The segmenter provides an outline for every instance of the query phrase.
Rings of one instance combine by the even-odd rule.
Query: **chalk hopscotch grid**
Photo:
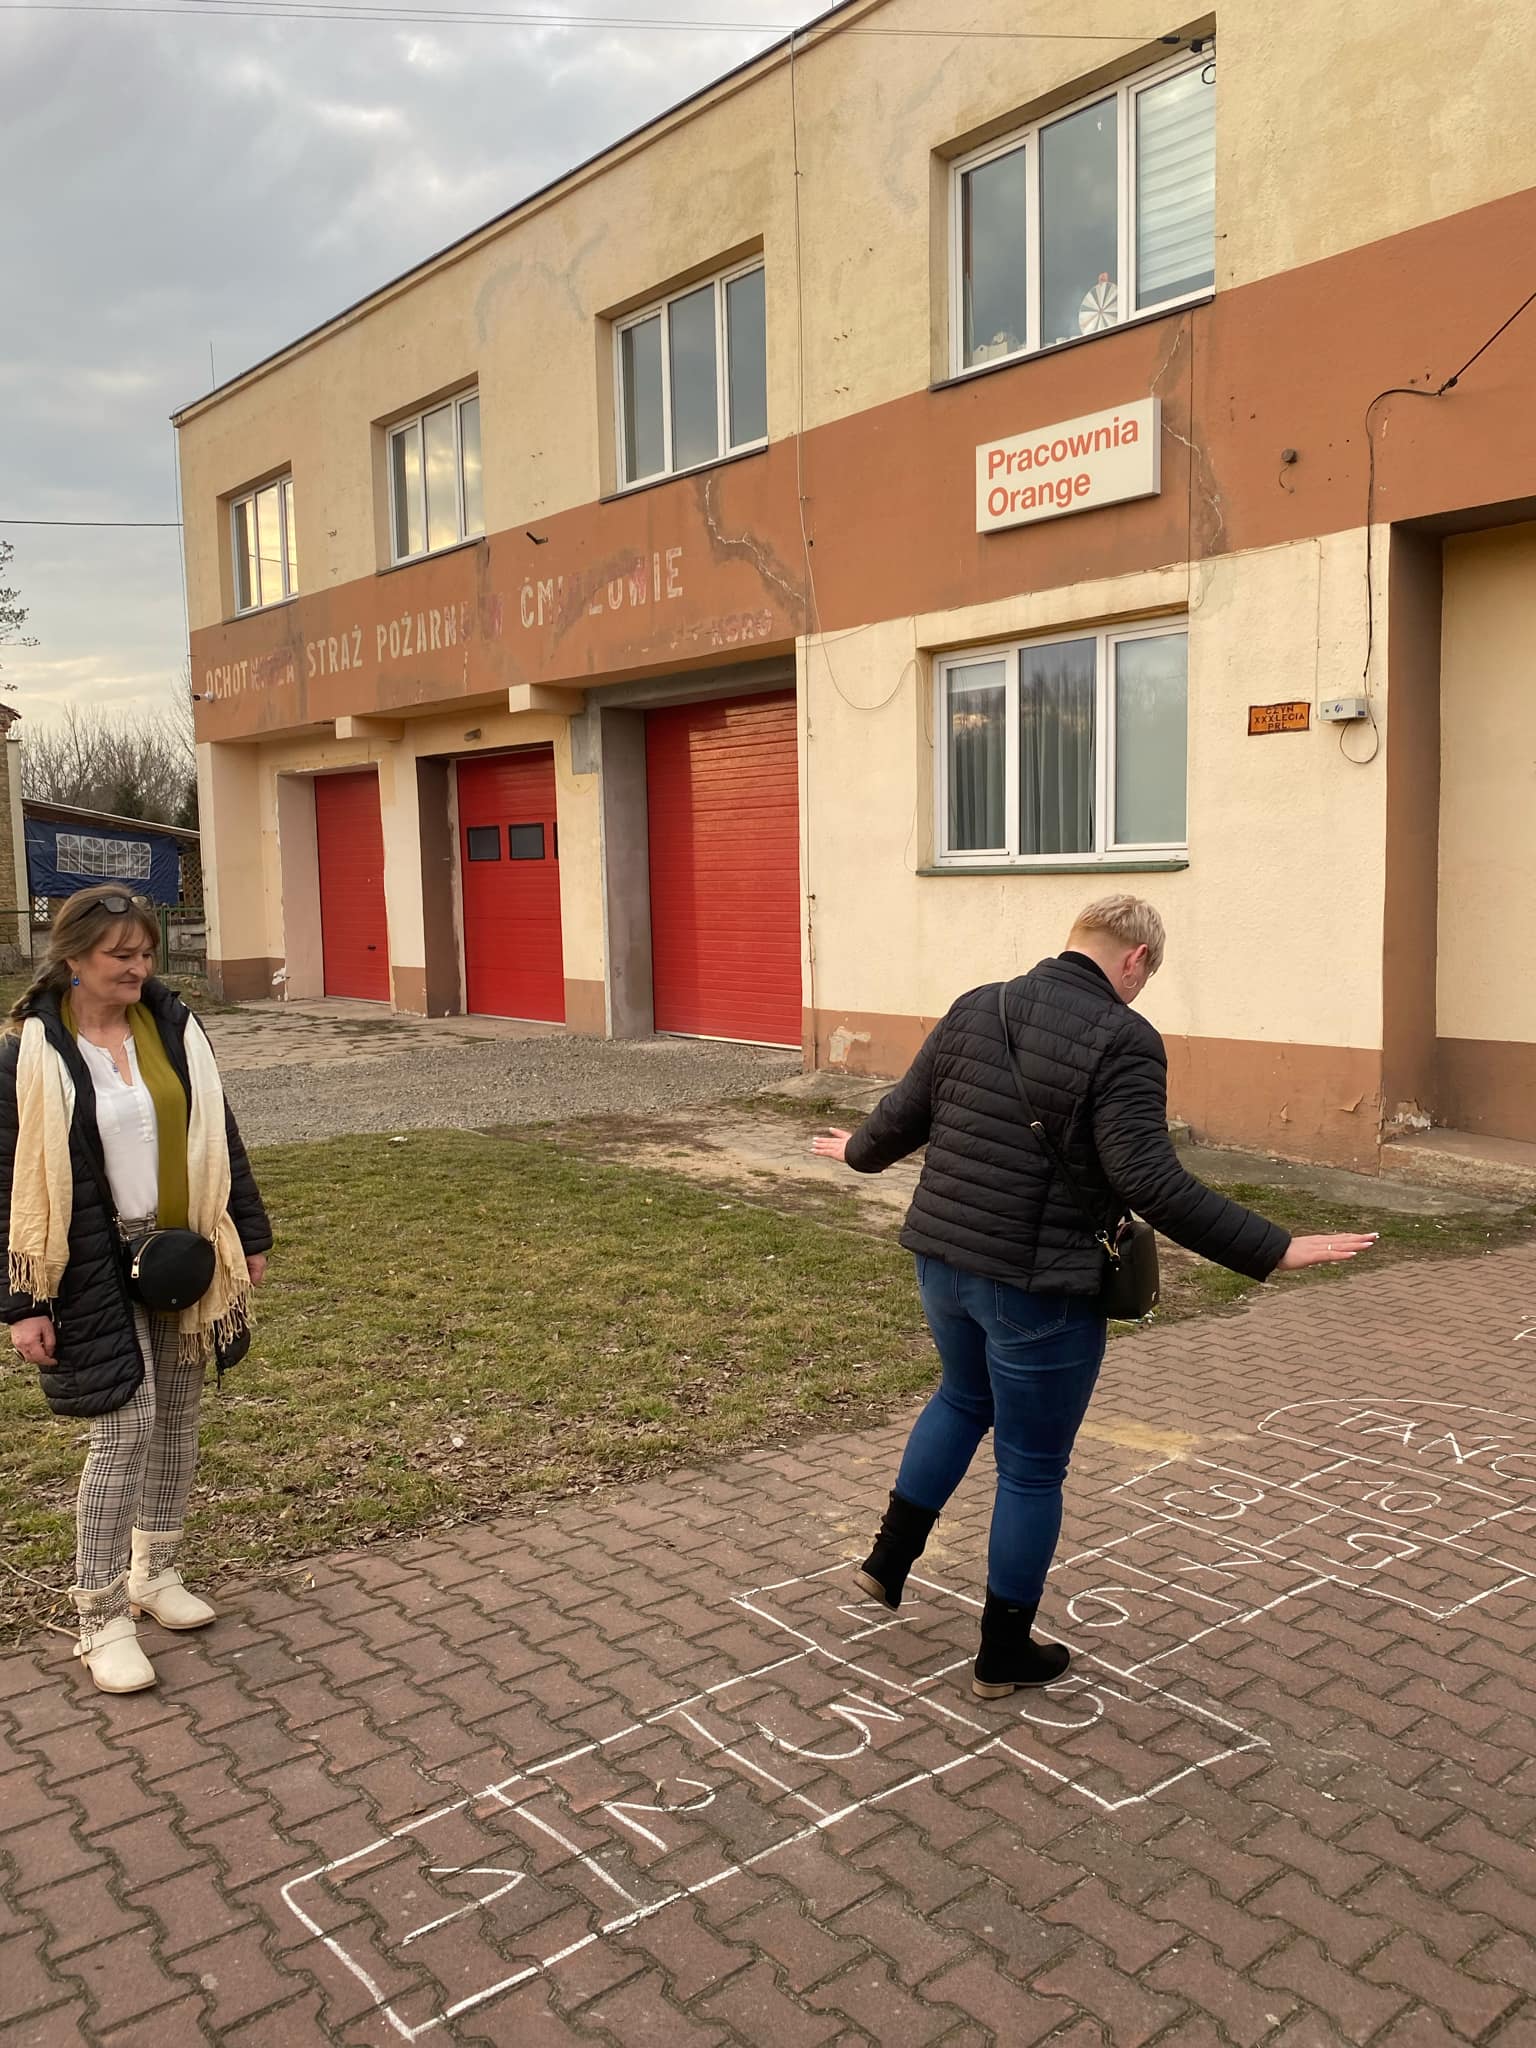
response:
[[[412,2041],[666,1910],[736,1878],[803,1843],[826,1836],[856,1815],[994,1755],[1003,1755],[1110,1813],[1153,1799],[1186,1777],[1268,1744],[1262,1736],[1145,1675],[1153,1666],[1189,1652],[1213,1633],[1248,1626],[1288,1602],[1335,1584],[1373,1593],[1438,1619],[1440,1612],[1342,1571],[1318,1571],[1279,1555],[1275,1546],[1324,1521],[1344,1515],[1399,1536],[1403,1521],[1358,1502],[1339,1503],[1312,1489],[1357,1464],[1424,1484],[1425,1469],[1281,1428],[1281,1418],[1300,1420],[1305,1410],[1332,1410],[1335,1426],[1375,1411],[1387,1416],[1435,1410],[1534,1428],[1531,1418],[1447,1403],[1401,1402],[1385,1398],[1289,1404],[1264,1417],[1257,1434],[1328,1454],[1326,1462],[1297,1479],[1275,1482],[1217,1458],[1166,1459],[1110,1490],[1110,1497],[1135,1502],[1148,1518],[1108,1541],[1056,1561],[1053,1577],[1101,1561],[1152,1589],[1171,1588],[1212,1611],[1209,1624],[1138,1660],[1116,1658],[1086,1623],[1087,1637],[1056,1630],[1078,1659],[1071,1675],[1018,1710],[1019,1721],[1041,1728],[1081,1734],[1104,1718],[1107,1700],[1135,1707],[1156,1700],[1204,1725],[1220,1746],[1209,1756],[1186,1762],[1143,1791],[1110,1798],[1017,1744],[1016,1730],[998,1733],[932,1690],[971,1659],[948,1660],[917,1676],[899,1679],[847,1652],[909,1624],[911,1615],[865,1620],[866,1610],[845,1602],[837,1610],[855,1624],[837,1647],[779,1612],[774,1598],[843,1574],[849,1560],[733,1594],[733,1604],[800,1644],[796,1650],[694,1692],[651,1714],[444,1805],[281,1886],[282,1897],[297,1919],[361,1984],[379,2015],[402,2040]],[[379,1856],[449,1817],[489,1801],[536,1826],[627,1908],[540,1961],[531,1961],[412,2026],[392,2003],[360,1961],[296,1900],[296,1893]],[[811,1815],[766,1846],[646,1902],[639,1899],[594,1857],[529,1808],[529,1796],[511,1798],[514,1788],[552,1782],[555,1771],[679,1720],[712,1758],[722,1758]],[[933,1714],[961,1746],[946,1760],[828,1811],[741,1751],[741,1742],[720,1739],[697,1717],[726,1694],[817,1659],[849,1677]],[[1227,1521],[1216,1523],[1137,1499],[1136,1489],[1173,1470],[1211,1474],[1213,1486],[1228,1480],[1259,1491],[1259,1500],[1236,1504],[1239,1512],[1279,1493],[1308,1513],[1276,1537],[1240,1536]],[[1470,1541],[1480,1531],[1525,1509],[1520,1497],[1456,1475],[1442,1481],[1495,1506],[1451,1536],[1419,1535],[1462,1560],[1510,1574],[1445,1611],[1452,1615],[1536,1578],[1536,1571]],[[1186,1573],[1240,1571],[1266,1565],[1291,1570],[1298,1581],[1270,1599],[1244,1604],[1189,1583]],[[1124,1554],[1130,1546],[1170,1531],[1205,1541],[1226,1562],[1219,1568],[1182,1555],[1177,1575],[1148,1570]],[[525,1875],[493,1863],[432,1870],[438,1876],[492,1876],[510,1880],[403,1937],[400,1949],[513,1891]],[[612,1818],[665,1852],[666,1841],[634,1816],[641,1811],[681,1814],[703,1809],[714,1796],[704,1781],[676,1779],[709,1795],[691,1804],[655,1809],[629,1799],[600,1802]],[[975,1611],[977,1599],[915,1571],[909,1583],[940,1599]],[[891,1713],[868,1701],[848,1707],[843,1718],[870,1742],[869,1721]],[[1083,1602],[1105,1597],[1103,1588],[1086,1588],[1067,1601],[1068,1617],[1077,1620]],[[760,1723],[756,1734],[791,1750]],[[1090,1718],[1072,1718],[1087,1706]]]
[[[284,1883],[280,1896],[297,1919],[352,1975],[372,1999],[375,2010],[402,2040],[413,2041],[540,1974],[548,1973],[589,1947],[751,1870],[922,1784],[938,1782],[992,1754],[1002,1754],[1083,1797],[1107,1813],[1150,1800],[1189,1775],[1266,1744],[1261,1738],[1212,1710],[1125,1672],[1144,1694],[1221,1731],[1213,1754],[1184,1764],[1145,1790],[1109,1799],[927,1691],[950,1666],[908,1684],[842,1653],[759,1604],[758,1596],[807,1585],[848,1571],[848,1560],[824,1569],[733,1596],[734,1603],[794,1637],[802,1646],[792,1653],[717,1682],[640,1719],[419,1816],[365,1846]],[[711,1735],[692,1713],[727,1693],[816,1658],[865,1683],[925,1707],[964,1745],[952,1757],[830,1811],[821,1810],[773,1843],[647,1903],[640,1903],[594,1858],[508,1796],[514,1787],[549,1778],[556,1770],[681,1718],[715,1754],[770,1782],[780,1794],[809,1805],[815,1803]],[[532,1820],[629,1906],[573,1943],[470,1994],[413,2026],[394,2007],[407,1993],[388,1997],[364,1965],[297,1900],[299,1891],[361,1866],[435,1824],[488,1800]],[[1144,1703],[1108,1684],[1089,1688],[1071,1677],[1048,1695],[1065,1706],[1075,1695],[1094,1701],[1090,1719],[1061,1718],[1027,1707],[1021,1717],[1042,1728],[1082,1733],[1104,1717],[1102,1694],[1131,1706]],[[521,1875],[489,1863],[433,1872],[437,1875],[490,1875],[511,1880],[405,1936],[400,1948],[513,1891]],[[862,1626],[844,1641],[866,1640],[900,1624],[899,1619]],[[968,1596],[923,1579],[926,1590],[969,1607],[977,1604]],[[1108,1671],[1115,1667],[1089,1651]]]

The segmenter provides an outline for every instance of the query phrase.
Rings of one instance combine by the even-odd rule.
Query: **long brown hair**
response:
[[[39,997],[48,992],[60,998],[68,992],[72,979],[69,960],[86,956],[111,939],[124,927],[138,927],[158,954],[161,927],[154,905],[146,898],[133,895],[124,885],[109,882],[91,886],[70,897],[59,909],[50,929],[43,957],[31,983],[10,1010],[8,1021],[13,1030],[19,1029]],[[120,903],[126,898],[129,910],[107,909],[107,902]]]

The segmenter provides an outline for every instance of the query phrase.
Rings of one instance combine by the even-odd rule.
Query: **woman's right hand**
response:
[[[845,1160],[847,1143],[852,1135],[850,1131],[832,1127],[828,1132],[813,1138],[811,1149],[815,1156],[831,1159],[841,1162]]]
[[[1293,1238],[1287,1251],[1278,1264],[1277,1271],[1296,1271],[1324,1264],[1346,1262],[1373,1248],[1377,1241],[1377,1234],[1353,1234],[1340,1232],[1330,1236],[1314,1236]]]
[[[17,1353],[27,1362],[41,1366],[53,1363],[56,1355],[56,1336],[52,1318],[45,1316],[35,1316],[11,1324],[11,1338]]]

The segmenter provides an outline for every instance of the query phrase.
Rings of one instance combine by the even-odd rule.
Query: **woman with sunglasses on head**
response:
[[[154,1670],[136,1639],[135,1616],[144,1612],[169,1629],[198,1629],[215,1619],[214,1607],[184,1586],[176,1566],[185,1508],[196,1466],[198,1413],[205,1366],[232,1364],[245,1350],[251,1288],[263,1279],[272,1233],[206,1037],[180,997],[154,977],[161,928],[153,903],[108,883],[82,890],[55,917],[40,972],[14,1007],[0,1054],[0,1213],[9,1216],[7,1287],[0,1308],[19,1356],[40,1368],[44,1395],[57,1415],[91,1419],[90,1441],[78,1497],[75,1602],[81,1626],[77,1653],[104,1692],[133,1692],[155,1684]]]

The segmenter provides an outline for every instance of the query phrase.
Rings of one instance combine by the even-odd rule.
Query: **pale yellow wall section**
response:
[[[1216,9],[1218,60],[1218,287],[1250,282],[1439,220],[1536,185],[1536,128],[1529,111],[1536,94],[1536,24],[1528,0],[1461,0],[1450,10],[1432,0],[1365,0],[1347,7],[1330,0],[1243,0]]]
[[[1168,1035],[1372,1048],[1381,1045],[1381,933],[1384,878],[1384,751],[1363,768],[1344,758],[1335,727],[1250,739],[1249,704],[1324,697],[1357,688],[1363,643],[1364,536],[1362,531],[1218,560],[1192,583],[1184,567],[1051,591],[939,618],[896,621],[806,647],[802,657],[810,713],[808,854],[819,1010],[935,1018],[966,988],[1026,968],[1063,945],[1073,913],[1093,896],[1124,888],[1156,901],[1170,929],[1169,960],[1144,999],[1145,1012]],[[921,876],[932,854],[934,713],[931,650],[1181,612],[1190,617],[1189,868],[1179,872]]]
[[[376,423],[479,377],[488,525],[493,532],[592,501],[613,487],[611,354],[605,316],[758,243],[766,251],[770,436],[787,439],[799,424],[799,335],[806,349],[805,423],[810,427],[919,391],[947,368],[948,158],[963,145],[1164,50],[1140,40],[1159,26],[1143,0],[1100,0],[1073,19],[1101,41],[1062,40],[1063,12],[1045,0],[973,0],[944,12],[950,26],[1003,31],[996,40],[896,34],[936,26],[931,0],[895,0],[847,14],[845,31],[804,45],[793,78],[802,184],[797,285],[790,68],[782,55],[724,85],[632,146],[364,309],[195,415],[180,432],[191,626],[214,624],[231,609],[228,523],[219,501],[286,466],[293,468],[302,587],[311,592],[375,573],[381,565],[382,437]],[[1332,0],[1231,0],[1218,16],[1217,285],[1263,278],[1536,184],[1536,33],[1518,0],[1460,0],[1453,17],[1429,0],[1370,0],[1347,10]]]
[[[1442,754],[1438,987],[1438,1032],[1447,1039],[1536,1043],[1536,523],[1448,541],[1445,551],[1442,646]]]

